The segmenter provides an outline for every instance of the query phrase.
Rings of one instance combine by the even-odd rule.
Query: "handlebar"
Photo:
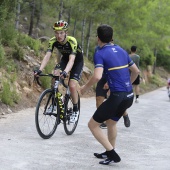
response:
[[[59,77],[61,76],[57,76],[52,74],[45,74],[41,73],[40,75],[39,73],[39,76],[34,76],[36,81],[39,86],[42,86],[39,80],[39,77],[41,76],[45,76],[54,78],[54,79],[59,81],[66,89],[68,86],[64,81],[65,80]]]

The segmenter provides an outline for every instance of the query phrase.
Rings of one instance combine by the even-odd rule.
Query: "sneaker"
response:
[[[99,164],[107,165],[111,163],[117,163],[121,161],[121,159],[117,153],[116,153],[114,149],[110,151],[106,151],[106,153],[108,157],[106,160],[102,161],[99,162]]]
[[[98,163],[104,165],[109,165],[111,163],[116,163],[118,162],[113,162],[115,161],[110,158],[105,159],[107,160],[101,161]]]
[[[103,122],[100,126],[101,129],[106,129],[107,127],[108,126],[104,123]]]
[[[139,103],[139,99],[137,98],[135,101],[135,103]]]
[[[130,120],[128,115],[124,116],[123,115],[124,121],[125,128],[126,127],[130,127]]]
[[[100,159],[104,159],[108,157],[107,156],[106,152],[102,153],[98,154],[100,153],[94,153],[94,156]]]
[[[79,115],[79,111],[73,111],[72,115],[70,117],[70,123],[75,123],[78,119]]]
[[[50,106],[47,110],[46,113],[50,114],[50,112],[51,114],[53,110],[53,113],[56,112],[57,108],[57,106],[54,106],[54,108],[51,104]]]

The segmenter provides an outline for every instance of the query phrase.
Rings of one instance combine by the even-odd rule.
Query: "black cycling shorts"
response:
[[[70,72],[70,78],[68,79],[73,79],[79,81],[81,77],[83,69],[83,61],[81,62],[75,64],[75,62]],[[62,70],[63,71],[66,67],[67,63],[63,61],[62,61],[56,65],[55,70],[56,68]]]
[[[131,84],[135,85],[139,85],[140,83],[140,75],[138,75],[138,76],[134,82]]]
[[[111,92],[109,98],[101,104],[95,112],[93,116],[93,118],[96,122],[101,123],[109,119],[111,119],[115,121],[118,121],[127,109],[132,105],[134,96],[133,92]]]
[[[105,98],[107,98],[107,93],[109,89],[103,89],[103,88],[107,81],[105,78],[101,78],[98,82],[96,86],[96,97],[101,96]]]

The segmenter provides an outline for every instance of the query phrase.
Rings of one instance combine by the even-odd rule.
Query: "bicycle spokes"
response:
[[[39,101],[36,108],[36,115],[35,119],[36,123],[36,127],[39,134],[42,138],[47,139],[51,137],[54,133],[60,121],[59,118],[59,116],[57,102],[55,102],[54,98],[54,94],[53,94],[51,89],[48,89],[44,91],[40,97]]]

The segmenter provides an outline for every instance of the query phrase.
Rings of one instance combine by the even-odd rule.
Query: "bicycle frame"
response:
[[[65,109],[67,105],[68,101],[70,97],[70,90],[68,85],[66,85],[63,79],[60,79],[60,76],[56,76],[52,74],[42,74],[42,73],[38,76],[49,76],[56,79],[55,80],[53,87],[54,92],[55,96],[58,100],[58,102],[60,109],[60,117],[63,121],[65,114],[66,116],[66,109]],[[63,96],[63,100],[65,101],[62,101],[62,95],[59,91],[58,88],[61,83],[66,89],[66,93]],[[38,83],[41,87],[41,83],[39,81],[39,77],[36,77],[37,84]],[[64,107],[63,109],[63,105],[64,103]]]

